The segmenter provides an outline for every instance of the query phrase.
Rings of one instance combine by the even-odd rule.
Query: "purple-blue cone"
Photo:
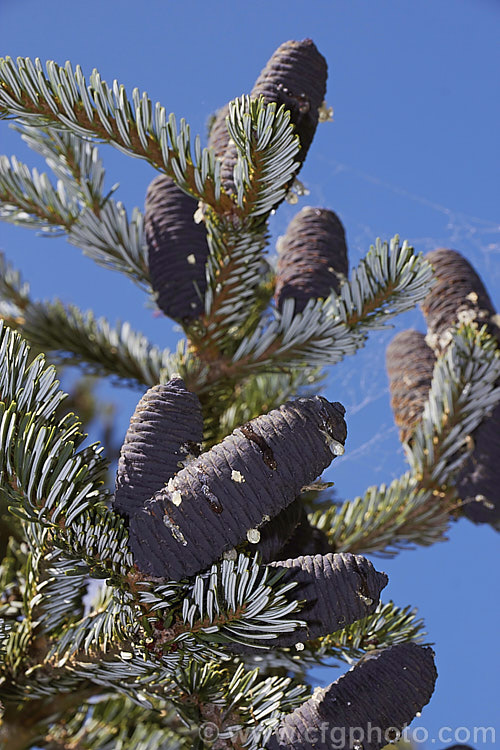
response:
[[[317,688],[311,698],[291,713],[285,716],[266,745],[267,750],[347,750],[351,750],[358,743],[366,750],[380,750],[401,731],[430,700],[437,676],[432,649],[412,643],[402,643],[366,656],[348,672],[327,688]]]
[[[486,325],[489,332],[500,342],[500,331],[492,302],[481,279],[467,259],[454,250],[440,249],[427,254],[426,258],[433,266],[437,281],[421,305],[428,328],[428,339],[437,353],[443,353],[450,341],[450,329],[460,321],[475,321],[479,326]],[[459,496],[462,501],[461,512],[475,523],[487,523],[500,530],[500,500],[498,490],[500,483],[500,464],[498,460],[500,453],[500,405],[497,405],[490,416],[481,423],[471,436],[474,442],[474,449],[462,468],[455,482]]]
[[[426,254],[425,258],[434,268],[436,282],[421,305],[428,329],[428,339],[437,353],[444,350],[449,342],[448,330],[458,322],[459,318],[476,321],[479,325],[488,324],[495,311],[487,291],[481,279],[467,259],[455,250],[441,248]]]
[[[240,653],[254,652],[259,646],[278,647],[287,647],[333,633],[374,612],[378,604],[381,590],[387,585],[388,579],[386,575],[375,570],[372,564],[364,557],[347,553],[337,554],[329,553],[325,555],[303,556],[289,560],[270,563],[269,567],[285,571],[281,581],[285,583],[293,582],[297,584],[290,592],[291,598],[304,601],[298,615],[307,625],[288,633],[279,634],[276,638],[267,640],[257,639],[252,643],[236,644],[229,646],[230,650]]]
[[[204,223],[196,224],[193,217],[198,205],[196,200],[183,192],[168,176],[160,175],[153,180],[148,188],[145,204],[145,229],[148,252],[148,265],[151,282],[158,306],[166,315],[176,320],[189,321],[199,317],[204,309],[204,297],[206,289],[206,264],[209,252]]]
[[[183,467],[185,461],[193,454],[198,455],[203,435],[203,421],[200,403],[196,394],[187,391],[182,379],[173,379],[167,383],[150,388],[140,400],[131,419],[121,451],[118,466],[114,504],[115,509],[127,516],[137,511]]]
[[[305,158],[313,139],[319,119],[319,109],[325,97],[327,76],[327,62],[310,38],[300,41],[291,40],[284,43],[275,51],[258,77],[250,94],[253,99],[263,96],[265,103],[276,103],[278,107],[282,105],[291,112],[291,120],[300,139],[300,150],[296,158],[301,164]],[[233,172],[237,159],[237,151],[235,145],[229,141],[228,131],[224,132],[226,111],[224,107],[217,112],[209,137],[209,144],[223,160],[221,174],[223,183],[230,192],[233,188]],[[227,145],[223,151],[224,139]]]
[[[205,568],[222,554],[245,540],[267,517],[272,518],[294,501],[302,488],[318,476],[342,450],[346,435],[343,407],[319,396],[290,402],[238,428],[221,442],[182,469],[167,487],[159,490],[130,520],[130,543],[138,569],[147,574],[173,580],[194,574]]]
[[[281,310],[284,300],[292,297],[295,301],[295,312],[302,312],[309,300],[328,297],[332,290],[339,292],[341,279],[348,273],[348,259],[345,232],[342,224],[334,212],[327,209],[305,207],[291,220],[285,235],[280,239],[276,278],[275,298],[276,306]]]
[[[303,162],[314,137],[319,117],[319,109],[325,98],[328,71],[326,61],[310,38],[299,41],[291,40],[282,44],[273,54],[257,79],[251,93],[252,98],[263,96],[266,103],[276,102],[278,106],[284,105],[291,113],[291,120],[300,138],[301,148],[297,159]]]

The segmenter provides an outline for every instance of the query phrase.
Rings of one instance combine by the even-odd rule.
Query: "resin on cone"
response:
[[[182,379],[174,379],[163,385],[156,385],[148,390],[137,405],[120,452],[116,482],[114,505],[115,509],[127,516],[143,507],[144,503],[148,500],[179,471],[191,456],[199,454],[203,433],[203,421],[200,403],[196,394],[187,391]]]
[[[346,435],[343,407],[318,396],[292,401],[238,428],[221,442],[197,458],[175,476],[168,486],[161,489],[130,520],[130,544],[138,568],[146,574],[176,580],[204,569],[226,551],[245,541],[259,538],[258,529],[265,519],[273,517],[293,502],[303,487],[320,475],[336,455],[342,454]]]
[[[180,321],[190,321],[200,316],[204,310],[204,297],[206,289],[206,264],[209,252],[204,223],[195,224],[194,215],[198,207],[197,200],[184,193],[168,176],[160,175],[153,180],[148,188],[145,204],[145,230],[148,253],[148,264],[151,282],[158,306],[167,316]]]
[[[387,585],[388,579],[386,575],[375,570],[372,564],[364,557],[347,553],[337,554],[329,553],[325,555],[306,556],[270,563],[270,567],[286,570],[280,582],[285,583],[293,582],[297,584],[292,590],[293,599],[304,600],[297,617],[306,622],[306,626],[287,633],[279,634],[273,639],[254,639],[252,644],[235,644],[229,647],[232,651],[240,653],[250,652],[262,646],[273,647],[288,647],[335,632],[374,612],[378,604],[381,590]]]
[[[397,738],[394,731],[400,732],[430,700],[437,676],[432,649],[412,643],[403,643],[367,655],[348,672],[326,688],[317,688],[310,699],[289,714],[285,715],[266,745],[267,750],[327,750],[350,750],[357,745],[365,750],[378,750]]]
[[[348,274],[348,259],[345,232],[342,224],[334,212],[326,209],[304,207],[294,218],[289,225],[285,235],[279,239],[275,295],[276,306],[281,310],[284,300],[292,297],[295,301],[295,312],[302,312],[309,300],[327,297],[332,291],[339,292],[341,280]]]
[[[451,330],[457,323],[474,321],[481,325],[489,323],[495,312],[492,302],[481,279],[467,259],[456,251],[443,248],[427,253],[426,258],[434,268],[436,282],[429,292],[421,306],[428,328],[427,342],[438,353],[442,352],[451,340]]]

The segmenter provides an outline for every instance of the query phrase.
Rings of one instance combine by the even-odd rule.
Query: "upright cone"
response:
[[[327,76],[327,63],[311,39],[306,39],[301,41],[287,41],[278,47],[258,77],[249,96],[253,98],[263,96],[266,103],[275,103],[279,106],[284,105],[291,113],[291,120],[300,139],[301,146],[297,159],[303,163],[313,139],[319,119],[319,109],[325,97]],[[223,185],[230,193],[233,189],[233,172],[237,159],[237,149],[231,141],[225,127],[226,105],[217,112],[210,134],[209,144],[224,161],[221,172]],[[224,140],[227,146],[223,152]]]
[[[285,299],[291,298],[295,299],[295,312],[302,312],[309,299],[326,298],[332,290],[339,292],[341,279],[348,273],[348,258],[344,227],[334,212],[326,209],[304,207],[292,220],[285,234],[280,240],[276,279],[275,300],[277,306],[280,310]]]
[[[432,380],[434,366],[436,361],[433,352],[427,344],[425,339],[425,335],[414,330],[408,330],[400,333],[392,340],[386,351],[386,365],[391,396],[391,403],[396,423],[400,429],[400,438],[402,442],[408,442],[414,429],[420,418],[427,399]]]
[[[441,248],[427,254],[426,258],[434,268],[436,282],[421,305],[428,329],[427,342],[438,353],[443,351],[451,339],[451,328],[459,322],[475,321],[480,325],[490,323],[490,318],[495,315],[494,307],[481,279],[467,259],[454,250]]]
[[[182,468],[189,455],[198,455],[203,437],[203,421],[200,403],[196,394],[187,391],[182,379],[173,379],[166,384],[154,386],[147,391],[137,405],[120,452],[116,482],[114,506],[119,512],[127,516],[137,511]]]
[[[403,643],[368,655],[343,676],[326,688],[317,688],[310,699],[291,713],[285,716],[266,745],[267,750],[345,750],[350,750],[357,745],[365,750],[378,750],[397,737],[397,733],[401,731],[429,701],[433,692],[437,674],[431,649],[412,643]]]
[[[160,175],[151,182],[147,192],[145,204],[145,228],[148,251],[148,263],[151,281],[158,306],[167,316],[180,321],[190,321],[200,316],[204,309],[204,297],[206,289],[206,276],[205,267],[209,252],[204,223],[196,224],[193,217],[198,205],[196,200],[183,192],[168,176]]]
[[[486,325],[490,333],[500,342],[500,333],[494,308],[483,282],[467,259],[454,250],[440,249],[427,254],[426,258],[433,265],[437,281],[421,305],[428,327],[427,341],[439,355],[444,351],[451,340],[453,326],[461,322],[476,322],[479,326]],[[500,530],[500,498],[498,490],[500,482],[500,405],[497,405],[490,416],[481,423],[471,436],[474,443],[474,449],[463,466],[456,480],[457,490],[463,503],[461,507],[462,513],[475,523],[487,523]]]

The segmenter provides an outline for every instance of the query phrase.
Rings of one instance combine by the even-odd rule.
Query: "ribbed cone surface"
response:
[[[441,354],[450,341],[449,329],[459,321],[473,320],[480,325],[487,324],[489,332],[500,342],[499,330],[493,305],[481,279],[467,259],[454,250],[440,249],[427,254],[426,258],[434,267],[437,282],[421,306],[428,325],[427,341]],[[475,523],[489,523],[495,528],[500,528],[500,498],[498,488],[500,484],[500,406],[497,406],[490,417],[484,420],[473,433],[474,449],[459,473],[456,482],[459,497],[466,503],[460,508],[463,514]]]
[[[266,515],[273,517],[294,500],[302,488],[320,474],[342,450],[346,435],[343,406],[315,396],[287,403],[266,415],[258,417],[239,428],[176,475],[170,488],[164,488],[140,511],[130,519],[130,542],[136,564],[143,573],[174,580],[197,573],[219,558],[221,554],[252,535]]]
[[[276,102],[278,108],[282,105],[291,112],[291,120],[300,139],[301,148],[297,156],[298,161],[303,162],[314,137],[319,117],[319,109],[325,97],[327,76],[327,62],[310,38],[300,41],[287,41],[278,47],[258,77],[250,94],[253,99],[263,96],[266,103]],[[229,144],[225,154],[221,172],[223,184],[227,185],[230,191],[233,180],[233,171],[237,158],[237,152],[234,144]]]
[[[203,422],[201,408],[197,395],[186,390],[184,383],[181,379],[174,379],[163,385],[157,385],[149,389],[140,400],[131,419],[120,454],[117,473],[114,506],[120,513],[129,515],[142,508],[146,500],[150,499],[183,466],[180,466],[187,456],[198,450],[203,437]]]
[[[448,330],[460,320],[475,320],[480,325],[489,322],[489,318],[496,312],[481,279],[467,259],[457,252],[449,249],[438,249],[427,254],[426,259],[433,265],[437,281],[421,305],[428,329],[428,342],[438,353],[444,349],[450,340]]]
[[[304,207],[294,218],[289,225],[286,233],[280,240],[276,279],[275,300],[277,306],[280,311],[285,298],[295,298],[295,312],[301,312],[310,299],[326,298],[332,289],[339,292],[341,275],[348,275],[348,258],[344,227],[334,212],[326,209]]]
[[[377,572],[369,561],[363,557],[347,553],[337,554],[329,553],[325,555],[303,556],[288,560],[269,563],[269,567],[286,569],[282,582],[296,582],[297,586],[289,593],[295,600],[306,600],[297,616],[307,623],[306,627],[299,628],[289,633],[280,634],[274,639],[255,639],[255,646],[239,644],[230,647],[232,651],[239,653],[255,652],[257,646],[287,647],[333,633],[374,612],[377,607],[381,590],[387,585],[388,579],[384,573]]]
[[[260,529],[260,538],[258,543],[249,545],[249,551],[260,551],[262,563],[266,563],[277,559],[280,552],[293,535],[295,530],[301,519],[303,510],[302,501],[298,498],[263,525]]]
[[[331,551],[327,535],[320,529],[312,525],[309,521],[306,511],[302,508],[302,514],[300,520],[293,533],[280,552],[281,559],[286,559],[309,555],[324,555]]]
[[[500,531],[500,405],[497,405],[490,417],[483,421],[473,433],[474,449],[459,473],[456,483],[460,497],[465,503],[461,508],[462,513],[472,521],[476,523],[488,523]]]
[[[180,190],[170,178],[161,174],[151,182],[148,188],[145,204],[145,229],[148,252],[148,263],[151,282],[159,308],[168,316],[176,320],[190,320],[196,318],[203,312],[206,287],[205,266],[209,252],[204,223],[196,224],[193,218],[198,206],[197,201]]]
[[[311,698],[284,718],[266,746],[267,750],[332,750],[351,750],[358,741],[364,750],[378,750],[386,745],[391,737],[391,730],[401,731],[429,701],[432,695],[437,675],[432,649],[412,643],[403,643],[367,656],[342,677],[325,689],[317,689]]]
[[[420,418],[427,400],[432,380],[434,366],[436,361],[433,351],[426,343],[425,335],[414,330],[406,330],[395,336],[387,348],[386,353],[386,365],[389,381],[392,407],[395,421],[400,429],[400,438],[402,442],[407,442]]]

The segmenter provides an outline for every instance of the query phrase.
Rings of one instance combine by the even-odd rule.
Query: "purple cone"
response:
[[[184,462],[192,454],[198,455],[203,435],[203,422],[200,403],[196,394],[187,391],[182,379],[174,379],[163,385],[157,385],[149,389],[139,402],[132,417],[120,454],[117,473],[114,506],[120,513],[129,515],[142,508],[147,500],[183,467]]]
[[[311,698],[284,718],[266,746],[267,750],[332,750],[351,750],[358,742],[364,750],[380,750],[403,729],[428,702],[432,695],[437,675],[432,649],[412,643],[403,643],[366,656],[348,672],[327,688],[317,688]]]
[[[290,402],[238,428],[229,436],[181,470],[167,487],[160,490],[130,520],[130,542],[136,564],[141,571],[150,575],[176,580],[203,570],[225,551],[252,537],[267,517],[272,518],[293,501],[303,487],[317,477],[343,449],[346,433],[343,407],[319,396]]]
[[[196,200],[183,192],[168,176],[160,175],[151,182],[147,192],[145,204],[145,228],[148,251],[148,264],[151,282],[158,306],[166,315],[176,320],[189,321],[199,317],[204,309],[204,296],[206,289],[206,278],[205,267],[209,252],[204,223],[196,224],[193,217],[198,205]]]
[[[333,633],[374,612],[378,604],[381,590],[387,585],[388,577],[383,573],[377,572],[369,561],[364,557],[347,553],[337,554],[330,553],[325,555],[306,556],[284,561],[270,563],[269,567],[286,570],[281,582],[294,582],[298,585],[289,592],[293,598],[304,602],[298,614],[299,618],[306,621],[306,626],[288,633],[278,634],[277,638],[265,640],[255,639],[254,645],[248,644],[236,644],[228,648],[239,653],[251,652],[260,646],[279,647],[287,647]]]

